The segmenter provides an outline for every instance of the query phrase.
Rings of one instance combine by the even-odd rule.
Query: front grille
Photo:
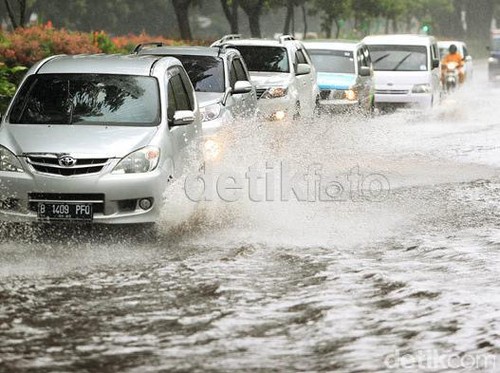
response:
[[[265,88],[257,88],[256,91],[257,99],[260,99],[264,93],[265,93],[267,89]]]
[[[41,173],[64,176],[70,176],[92,174],[98,173],[108,164],[108,158],[78,158],[73,166],[61,166],[57,155],[53,154],[46,154],[42,155],[28,154],[26,158],[27,163],[36,171]]]
[[[37,212],[38,208],[38,203],[83,203],[92,203],[94,213],[104,213],[104,202],[105,198],[104,194],[100,194],[96,193],[92,194],[74,193],[70,194],[66,193],[28,193],[28,206],[29,210]]]
[[[320,93],[320,98],[323,100],[327,100],[344,99],[345,97],[345,91],[343,90],[321,90]]]
[[[382,95],[387,94],[404,95],[409,93],[409,91],[407,90],[400,90],[382,89],[378,89],[380,90],[376,90],[375,93],[378,94]]]

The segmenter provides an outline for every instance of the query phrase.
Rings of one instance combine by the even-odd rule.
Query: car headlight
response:
[[[160,150],[155,147],[149,146],[134,152],[128,155],[121,160],[112,171],[113,174],[121,174],[144,173],[150,172],[154,170],[157,166],[159,162],[160,156]]]
[[[1,146],[0,147],[0,171],[9,172],[20,172],[20,173],[24,172],[24,171],[20,162],[14,154],[7,149]]]
[[[351,101],[355,101],[357,98],[357,94],[355,90],[349,89],[350,90],[346,90],[344,94],[346,99]]]
[[[212,104],[204,107],[200,107],[200,112],[202,116],[202,121],[205,122],[214,120],[218,118],[221,112],[222,105],[219,103],[215,103],[217,104]]]
[[[489,57],[488,60],[489,63],[495,64],[499,62],[499,60],[497,58],[493,57]]]
[[[412,93],[431,93],[431,86],[428,84],[418,84],[413,86]]]
[[[266,99],[279,98],[286,96],[288,92],[288,88],[280,87],[274,87],[270,88],[266,91],[264,93],[261,97],[262,99]]]

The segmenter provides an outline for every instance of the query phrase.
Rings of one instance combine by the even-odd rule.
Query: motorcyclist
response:
[[[441,79],[444,85],[444,81],[447,68],[447,64],[454,61],[457,65],[458,75],[460,84],[464,83],[465,78],[465,74],[463,68],[464,64],[464,60],[463,56],[459,53],[455,44],[451,44],[449,47],[449,53],[444,56],[441,62]]]

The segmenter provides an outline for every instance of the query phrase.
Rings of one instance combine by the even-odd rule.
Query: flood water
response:
[[[360,116],[323,117],[291,124],[240,123],[223,135],[226,143],[221,160],[212,171],[216,178],[226,172],[244,183],[226,200],[217,195],[198,203],[188,200],[182,179],[171,188],[163,217],[155,231],[119,227],[55,226],[0,226],[0,372],[65,372],[318,371],[353,372],[405,371],[500,371],[500,88],[487,84],[485,68],[477,67],[475,81],[428,112],[399,112],[367,118]],[[310,192],[298,196],[279,189],[288,173],[299,174],[298,183]],[[325,199],[310,191],[320,178],[328,180]],[[251,186],[246,175],[251,170],[268,175],[269,185],[261,178]]]

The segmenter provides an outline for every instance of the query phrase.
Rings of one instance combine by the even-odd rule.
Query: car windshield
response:
[[[315,67],[318,72],[334,73],[355,74],[355,65],[353,55],[353,53],[349,51],[327,50],[314,50],[308,49],[309,54]]]
[[[13,105],[10,116],[10,123],[21,124],[86,124],[109,125],[153,126],[159,124],[160,113],[159,94],[158,85],[155,78],[142,76],[87,74],[42,74],[30,76],[21,89]]]
[[[370,45],[368,47],[370,51],[373,64],[374,70],[379,71],[428,71],[427,56],[427,48],[423,46],[391,45]]]
[[[290,72],[289,60],[286,49],[282,47],[249,46],[238,46],[232,46],[241,52],[241,54],[247,65],[249,71],[276,72],[281,72],[286,73]]]
[[[194,87],[195,91],[200,92],[224,92],[225,88],[225,85],[223,61],[219,58],[208,56],[192,56],[185,55],[181,56],[174,56],[181,61],[185,68]]]

